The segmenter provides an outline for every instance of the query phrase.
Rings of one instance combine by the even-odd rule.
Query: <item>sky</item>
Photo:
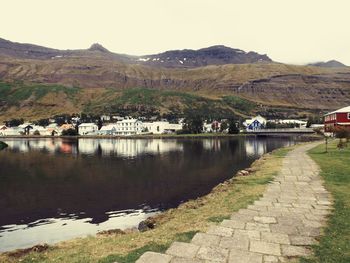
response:
[[[255,51],[262,54],[266,54],[275,61],[292,64],[299,64],[336,59],[350,66],[350,0],[172,0],[26,0],[0,0],[1,13],[0,18],[0,37],[16,42],[29,43],[60,49],[86,49],[94,43],[99,43],[113,52],[134,55],[153,54],[175,49],[198,49],[214,45],[223,45],[248,51]]]

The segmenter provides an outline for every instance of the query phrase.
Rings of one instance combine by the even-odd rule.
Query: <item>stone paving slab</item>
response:
[[[229,258],[228,262],[231,263],[262,263],[263,261],[263,255],[256,253],[245,251],[234,249],[230,251]]]
[[[174,242],[168,249],[165,253],[174,256],[189,258],[194,258],[196,255],[200,247],[200,246],[193,244],[181,242]]]
[[[145,252],[137,261],[137,263],[151,263],[149,262],[156,263],[168,263],[171,261],[172,257],[173,256],[158,253],[152,252]]]
[[[287,154],[283,161],[283,166],[280,172],[275,178],[273,182],[269,183],[262,197],[251,205],[232,214],[231,218],[209,228],[208,233],[197,233],[190,243],[174,242],[164,254],[146,252],[136,263],[212,263],[216,262],[237,263],[243,263],[286,262],[291,258],[311,255],[310,245],[317,243],[316,237],[320,236],[321,230],[333,208],[330,194],[323,186],[323,182],[319,174],[319,168],[306,153],[307,150],[313,148],[317,143],[301,145]]]
[[[229,251],[229,250],[224,248],[218,247],[206,247],[204,246],[203,248],[202,246],[198,252],[197,256],[199,259],[210,260],[220,262],[226,262],[228,257]]]

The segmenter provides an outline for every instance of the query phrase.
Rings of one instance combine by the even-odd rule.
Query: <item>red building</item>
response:
[[[335,128],[340,127],[345,127],[350,129],[350,106],[348,106],[329,113],[325,115],[324,114],[324,118],[325,132],[330,132],[334,131]]]

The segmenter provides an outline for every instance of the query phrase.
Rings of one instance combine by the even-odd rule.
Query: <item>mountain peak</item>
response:
[[[105,52],[109,52],[109,50],[102,46],[102,45],[98,43],[93,43],[95,44],[92,44],[88,50],[91,51],[96,51]]]
[[[341,67],[347,67],[346,65],[336,60],[330,60],[326,62],[319,62],[307,64],[311,66],[328,67],[332,68]]]

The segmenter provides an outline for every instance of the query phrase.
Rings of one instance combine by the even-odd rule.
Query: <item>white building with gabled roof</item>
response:
[[[94,123],[83,123],[78,126],[78,131],[79,135],[94,135],[96,134],[98,130],[98,126]]]
[[[121,135],[126,136],[132,135],[141,134],[142,130],[143,130],[143,126],[142,122],[137,119],[123,119],[125,120],[118,121],[117,124],[117,135]]]

